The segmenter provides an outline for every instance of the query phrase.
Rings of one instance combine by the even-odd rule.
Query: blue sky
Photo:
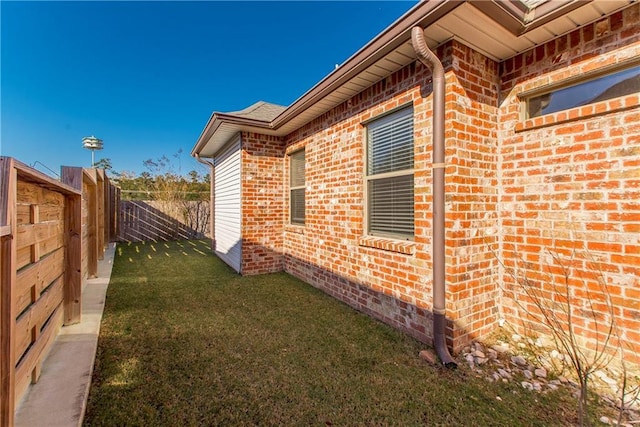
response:
[[[104,150],[95,152],[96,160],[109,157],[116,171],[144,172],[143,160],[183,152],[173,164],[185,173],[199,165],[188,155],[212,112],[241,110],[259,100],[289,105],[414,5],[416,1],[302,2],[137,2],[14,2],[0,1],[1,29],[1,139],[0,152],[51,174],[42,164],[58,173],[61,165],[90,167],[91,153],[82,148],[82,137],[94,135],[104,140]]]

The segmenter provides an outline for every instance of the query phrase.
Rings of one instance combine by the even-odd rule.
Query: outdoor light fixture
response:
[[[103,140],[100,139],[94,136],[90,136],[88,137],[84,137],[82,141],[83,143],[83,147],[87,149],[91,150],[92,156],[91,167],[95,166],[94,154],[95,150],[99,150],[103,149]]]

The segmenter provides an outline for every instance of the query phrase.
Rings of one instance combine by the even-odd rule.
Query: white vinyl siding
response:
[[[413,108],[405,108],[382,117],[367,124],[367,163],[366,167],[367,195],[367,214],[368,234],[376,236],[386,236],[405,239],[412,239],[414,235],[414,145]]]
[[[222,149],[215,157],[214,161],[215,167],[214,199],[215,208],[214,217],[216,248],[216,254],[237,272],[241,270],[241,208],[240,141],[239,137],[230,144]]]
[[[305,151],[301,150],[290,155],[290,220],[291,224],[304,225],[305,221]]]

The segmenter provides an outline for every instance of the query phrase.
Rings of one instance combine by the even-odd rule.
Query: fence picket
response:
[[[14,422],[15,405],[21,398],[30,383],[38,381],[43,361],[62,326],[80,322],[82,289],[89,272],[97,272],[97,262],[112,231],[117,229],[118,191],[110,184],[103,171],[90,170],[63,166],[60,182],[12,158],[0,157],[0,427],[12,426]],[[90,256],[92,261],[91,270],[86,262]]]

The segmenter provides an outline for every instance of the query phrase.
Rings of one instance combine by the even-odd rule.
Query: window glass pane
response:
[[[291,210],[290,215],[291,219],[291,223],[298,224],[304,224],[305,220],[305,192],[304,188],[291,190],[291,194],[290,203]]]
[[[293,187],[305,186],[305,150],[294,153],[290,157],[290,167],[291,165],[290,174],[290,185]]]
[[[606,100],[626,95],[640,92],[640,66],[620,71],[572,86],[564,88],[545,94],[539,96],[533,97],[528,100],[528,113],[530,118],[552,113],[563,110]]]
[[[369,229],[371,233],[413,236],[414,232],[414,183],[413,174],[395,177],[379,179],[369,181]]]
[[[367,155],[368,159],[367,166],[368,175],[373,175],[409,169],[413,169],[413,110],[409,108],[395,112],[372,123],[367,127],[368,149]]]
[[[290,155],[290,220],[292,224],[305,224],[305,151],[302,150]]]

